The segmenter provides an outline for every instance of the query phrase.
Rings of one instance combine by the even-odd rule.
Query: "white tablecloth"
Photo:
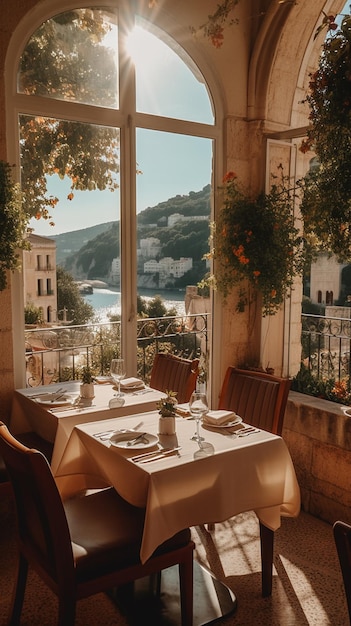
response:
[[[54,472],[62,455],[72,430],[75,425],[92,421],[103,420],[114,417],[122,417],[143,411],[150,411],[156,408],[156,402],[165,395],[161,391],[146,389],[135,394],[129,392],[124,394],[125,403],[123,407],[109,409],[109,400],[116,394],[111,384],[94,384],[95,396],[92,401],[84,401],[84,406],[80,408],[66,407],[49,407],[39,404],[32,396],[38,393],[51,393],[57,389],[63,388],[63,392],[78,396],[81,383],[72,381],[33,389],[22,389],[14,391],[10,423],[10,430],[15,435],[19,433],[32,430],[48,441],[54,443],[54,447],[51,465]]]
[[[206,439],[213,447],[213,454],[196,460],[193,455],[198,449],[198,444],[190,439],[196,429],[193,421],[177,418],[177,432],[175,436],[163,436],[161,444],[181,445],[180,456],[174,455],[146,464],[134,463],[131,459],[135,451],[124,451],[98,439],[93,434],[102,430],[102,422],[75,426],[62,458],[55,472],[57,484],[64,498],[86,487],[100,487],[106,484],[113,485],[122,497],[134,505],[147,508],[141,552],[141,558],[143,562],[151,555],[157,546],[183,528],[204,523],[222,521],[241,512],[254,510],[263,524],[272,530],[276,530],[280,525],[281,515],[296,516],[300,509],[300,493],[290,454],[283,439],[264,431],[242,438],[227,436],[224,430],[215,432],[202,429]],[[150,413],[104,422],[106,429],[130,427],[143,420],[143,430],[157,435],[158,428],[158,413]]]

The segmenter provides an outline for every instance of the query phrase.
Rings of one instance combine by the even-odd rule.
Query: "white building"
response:
[[[25,305],[35,305],[41,312],[43,322],[53,322],[57,321],[57,296],[56,273],[56,243],[54,239],[37,235],[30,233],[28,238],[31,248],[30,250],[25,250],[23,254],[23,269],[24,299]]]
[[[117,283],[119,283],[120,279],[120,257],[117,257],[112,260],[111,266],[110,279],[112,284]]]
[[[175,260],[170,257],[164,257],[158,262],[154,259],[148,261],[144,263],[144,273],[150,274],[153,273],[159,273],[163,277],[173,276],[175,278],[179,278],[183,276],[186,272],[192,268],[193,264],[192,258],[180,258],[179,260]]]
[[[156,238],[150,237],[151,238],[140,239],[140,253],[142,257],[151,259],[156,257],[160,254],[161,250],[161,245],[160,240]]]
[[[310,299],[314,304],[333,305],[333,303],[339,299],[341,290],[342,269],[347,265],[339,262],[338,262],[336,257],[325,253],[319,255],[317,260],[311,264],[310,285]]]
[[[175,278],[179,278],[183,276],[186,272],[192,269],[193,263],[193,262],[192,258],[183,258],[183,257],[178,260],[175,260],[172,264],[170,271],[170,274],[174,276]]]

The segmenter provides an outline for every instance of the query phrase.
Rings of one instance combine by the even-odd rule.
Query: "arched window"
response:
[[[115,232],[92,252],[88,245],[76,261],[82,274],[95,278],[113,276],[120,295],[122,334],[121,352],[127,356],[129,373],[136,373],[136,308],[141,239],[149,238],[160,239],[161,256],[189,257],[191,249],[198,267],[203,253],[201,246],[191,246],[191,228],[178,228],[173,243],[158,221],[159,214],[149,209],[164,203],[164,219],[178,212],[177,199],[188,195],[190,204],[193,196],[204,190],[207,195],[206,212],[193,204],[186,217],[188,221],[206,217],[209,224],[214,142],[219,136],[219,125],[208,86],[198,66],[171,35],[133,12],[128,3],[97,1],[93,7],[76,8],[73,2],[69,10],[43,18],[23,47],[18,64],[17,93],[8,100],[9,110],[19,112],[15,122],[19,130],[21,182],[27,204],[35,216],[53,216],[33,223],[36,233],[45,236],[91,228],[96,225],[115,223]],[[198,237],[206,230],[199,219],[194,229]],[[57,225],[51,231],[49,221]]]

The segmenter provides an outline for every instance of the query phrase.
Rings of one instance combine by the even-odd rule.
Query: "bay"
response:
[[[94,288],[93,293],[84,295],[84,299],[87,303],[91,304],[94,310],[96,321],[103,323],[109,321],[109,315],[121,315],[121,300],[120,291],[115,290],[108,288]],[[150,302],[157,295],[161,296],[166,309],[175,308],[179,315],[185,315],[185,305],[184,301],[185,295],[185,291],[173,290],[158,290],[156,291],[143,289],[139,289],[138,293],[146,302]]]

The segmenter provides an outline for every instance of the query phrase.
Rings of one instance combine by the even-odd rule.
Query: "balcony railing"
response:
[[[88,363],[96,376],[108,374],[111,359],[120,354],[121,326],[120,321],[114,322],[73,326],[67,325],[36,328],[25,330],[26,351],[25,353],[27,386],[33,387],[38,385],[77,379],[80,374],[80,368]],[[137,358],[138,376],[148,383],[155,354],[158,351],[167,351],[188,358],[199,358],[204,373],[207,368],[209,346],[208,335],[208,322],[209,314],[196,314],[184,316],[170,316],[159,318],[148,318],[137,320]]]
[[[350,387],[350,366],[351,344],[351,319],[318,315],[302,314],[302,359],[305,366],[309,369],[313,376],[321,380],[332,379],[336,381],[345,380]]]

